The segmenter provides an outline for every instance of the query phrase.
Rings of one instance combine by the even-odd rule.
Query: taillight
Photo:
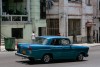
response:
[[[32,50],[33,49],[29,46],[28,50]]]

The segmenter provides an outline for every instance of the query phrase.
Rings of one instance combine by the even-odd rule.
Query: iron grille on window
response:
[[[59,32],[59,20],[57,19],[47,19],[47,35],[57,35]]]
[[[81,33],[81,23],[79,19],[69,19],[68,22],[68,35],[71,36],[76,35],[80,35]]]

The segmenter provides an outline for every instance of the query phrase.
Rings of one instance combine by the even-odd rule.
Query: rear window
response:
[[[37,44],[45,45],[47,43],[47,39],[46,38],[36,37],[35,42]]]

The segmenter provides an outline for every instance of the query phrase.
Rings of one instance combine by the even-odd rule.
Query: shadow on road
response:
[[[50,63],[46,63],[48,64],[52,64],[63,63],[71,63],[78,62],[76,63],[83,62],[87,61],[88,60],[79,61],[67,60],[56,60]],[[38,61],[32,62],[28,60],[23,60],[25,61],[15,61],[18,63],[29,65],[33,65],[42,64],[46,64],[41,62],[42,61]]]

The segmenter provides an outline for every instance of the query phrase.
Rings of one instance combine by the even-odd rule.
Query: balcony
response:
[[[31,1],[27,0],[0,0],[0,4],[1,8],[0,7],[1,13],[0,11],[2,19],[2,23],[6,23],[4,22],[10,23],[8,22],[15,23],[13,22],[17,23],[16,22],[24,23],[25,22],[26,23],[31,20],[29,20],[30,15],[30,11],[29,10],[30,7],[29,2]]]
[[[19,21],[28,21],[28,16],[26,15],[2,15],[2,21],[16,21],[14,22]]]

